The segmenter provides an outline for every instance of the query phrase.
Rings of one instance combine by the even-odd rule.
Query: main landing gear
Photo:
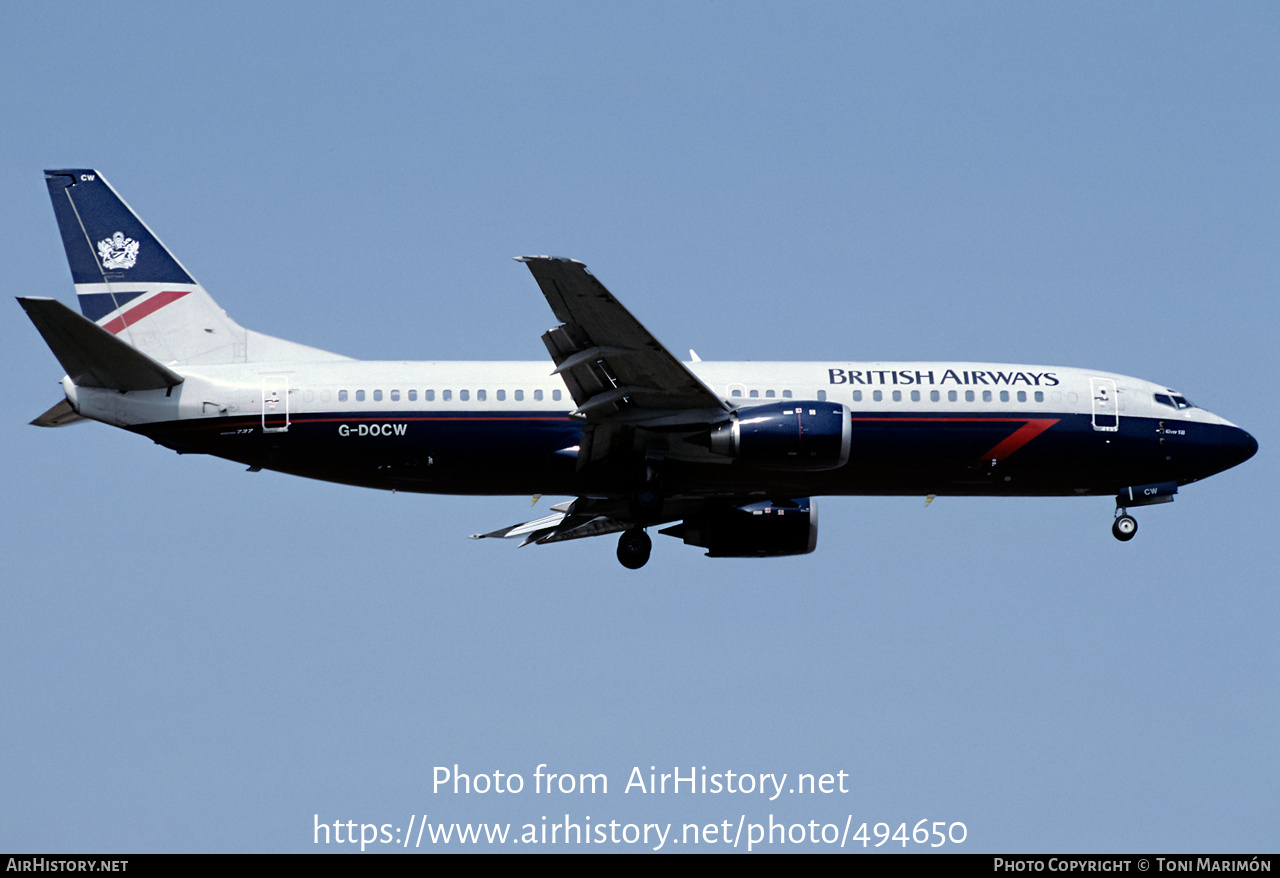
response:
[[[1116,517],[1112,527],[1113,536],[1120,541],[1130,541],[1136,534],[1138,525],[1135,519],[1127,513],[1127,510],[1122,507],[1118,507],[1116,511]]]
[[[617,551],[618,560],[625,567],[632,570],[639,569],[647,563],[651,555],[652,541],[645,530],[647,526],[660,523],[665,498],[658,485],[658,474],[661,461],[659,457],[645,458],[643,469],[638,473],[637,488],[630,496],[630,510],[632,521],[639,526],[623,531],[620,536]]]
[[[629,569],[639,569],[647,563],[650,557],[652,545],[652,540],[644,530],[640,529],[624,530],[620,537],[617,550],[617,558],[623,566]]]

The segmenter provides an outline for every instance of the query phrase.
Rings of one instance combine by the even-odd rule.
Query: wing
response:
[[[649,460],[655,444],[668,451],[676,433],[702,431],[727,419],[733,409],[672,354],[579,262],[569,259],[545,256],[517,257],[528,266],[561,325],[547,331],[542,337],[555,365],[553,373],[562,377],[577,407],[572,414],[586,422],[578,455],[578,469]],[[553,515],[472,537],[477,538],[523,538],[521,545],[550,543],[631,530],[678,519],[704,508],[711,498],[670,495],[639,519],[630,493],[647,487],[638,483],[606,496],[581,497],[552,507]]]
[[[528,266],[561,325],[545,333],[542,338],[556,366],[554,373],[562,376],[578,408],[573,412],[593,424],[614,423],[656,429],[712,423],[724,419],[731,408],[661,344],[580,262],[556,256],[517,257]]]
[[[594,508],[597,504],[587,498],[578,498],[577,500],[553,505],[553,515],[483,534],[473,534],[471,539],[494,538],[524,538],[520,545],[549,543],[619,532],[633,528],[634,524],[626,520],[620,520],[605,514],[608,510]]]

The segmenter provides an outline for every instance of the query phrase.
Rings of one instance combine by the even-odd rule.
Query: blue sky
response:
[[[1137,540],[1115,542],[1108,499],[824,498],[818,552],[795,560],[717,561],[663,537],[641,574],[620,568],[611,538],[531,549],[464,538],[526,518],[529,499],[392,495],[313,482],[174,453],[98,424],[42,431],[26,423],[60,398],[60,368],[16,303],[0,326],[5,373],[0,636],[0,849],[44,851],[313,851],[314,818],[403,826],[413,814],[435,821],[750,822],[964,822],[967,851],[1275,851],[1279,659],[1274,566],[1277,409],[1268,399],[1278,315],[1280,13],[1270,4],[536,4],[6,5],[0,13],[0,227],[11,295],[74,296],[40,170],[95,166],[242,325],[355,357],[385,359],[540,359],[552,314],[516,255],[545,252],[582,259],[670,349],[713,359],[950,359],[1088,366],[1163,382],[1252,431],[1259,456],[1140,514]],[[622,791],[632,767],[757,773],[848,772],[850,792],[825,796],[647,796]],[[532,775],[542,762],[552,771],[606,773],[607,796],[435,794],[434,767]]]

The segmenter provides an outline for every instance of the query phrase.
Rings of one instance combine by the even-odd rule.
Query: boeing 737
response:
[[[651,556],[650,527],[704,549],[710,557],[786,556],[813,552],[817,534],[816,495],[1015,496],[1116,495],[1113,536],[1129,541],[1138,528],[1130,508],[1172,501],[1179,488],[1245,461],[1258,450],[1253,436],[1163,385],[1108,372],[1066,367],[965,362],[706,362],[683,362],[667,350],[579,261],[547,256],[522,256],[559,323],[541,336],[552,362],[364,362],[244,329],[229,317],[96,170],[46,170],[45,175],[82,314],[49,297],[18,299],[62,366],[64,398],[32,423],[52,428],[87,419],[121,427],[181,453],[211,454],[249,466],[358,486],[423,493],[567,496],[545,517],[475,536],[545,544],[617,532],[620,563],[639,569]]]

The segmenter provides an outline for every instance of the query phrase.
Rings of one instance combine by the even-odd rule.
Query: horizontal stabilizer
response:
[[[75,412],[68,400],[64,399],[52,407],[42,415],[30,422],[32,425],[44,427],[60,427],[88,420]]]
[[[74,383],[79,386],[113,389],[123,391],[160,389],[182,384],[183,378],[162,364],[149,357],[111,333],[53,299],[19,296],[18,300]]]

